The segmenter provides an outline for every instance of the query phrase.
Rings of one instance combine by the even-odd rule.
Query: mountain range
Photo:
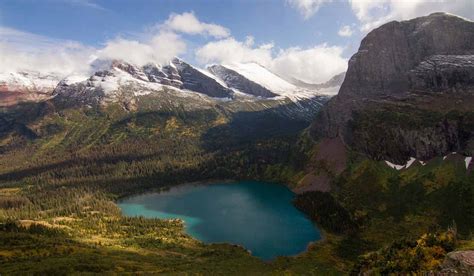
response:
[[[93,62],[91,67],[93,72],[88,76],[73,74],[64,78],[51,74],[42,74],[38,72],[12,72],[0,74],[0,101],[2,106],[11,106],[21,102],[37,102],[53,98],[57,98],[63,101],[73,101],[91,104],[102,104],[119,101],[129,107],[133,106],[140,96],[149,95],[159,96],[163,93],[173,94],[174,97],[187,97],[190,104],[194,101],[200,102],[205,101],[215,103],[227,101],[261,103],[273,107],[283,103],[289,103],[310,102],[315,111],[331,96],[336,94],[342,82],[340,78],[326,83],[313,86],[293,84],[281,78],[264,67],[255,63],[218,65],[212,65],[204,69],[197,68],[178,58],[174,58],[168,64],[160,65],[151,63],[144,66],[138,66],[117,60],[97,60]]]

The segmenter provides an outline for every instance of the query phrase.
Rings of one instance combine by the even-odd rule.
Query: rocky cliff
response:
[[[442,13],[435,13],[428,16],[400,22],[394,21],[386,24],[370,32],[362,41],[358,52],[351,57],[346,75],[338,95],[330,100],[318,115],[311,128],[311,135],[316,138],[327,137],[332,138],[341,137],[345,144],[357,151],[363,152],[376,159],[387,159],[395,161],[405,161],[411,156],[421,159],[427,159],[453,151],[461,152],[472,156],[474,150],[474,23],[459,17]]]

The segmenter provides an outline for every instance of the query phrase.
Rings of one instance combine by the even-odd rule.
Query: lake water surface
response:
[[[118,203],[124,215],[131,216],[141,216],[167,219],[172,218],[179,218],[185,221],[185,228],[187,233],[200,240],[207,243],[223,242],[241,245],[251,251],[252,255],[268,260],[272,259],[278,256],[288,256],[297,254],[305,250],[309,242],[320,240],[320,232],[309,219],[292,205],[293,193],[283,185],[253,181],[240,181],[242,182],[187,185],[178,186],[164,192],[144,194],[128,198]]]

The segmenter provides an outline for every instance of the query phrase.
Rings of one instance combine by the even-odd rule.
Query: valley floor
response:
[[[426,166],[415,166],[403,171],[394,170],[381,161],[372,161],[349,152],[349,167],[332,183],[334,190],[330,193],[305,193],[294,202],[324,229],[324,240],[311,245],[307,252],[294,257],[281,257],[271,262],[264,262],[250,255],[241,247],[222,244],[206,245],[186,235],[180,221],[123,217],[115,202],[120,197],[182,183],[215,179],[253,179],[292,184],[293,189],[306,173],[306,165],[317,150],[316,144],[305,135],[298,136],[305,126],[293,128],[274,126],[272,115],[244,114],[238,119],[218,110],[206,110],[197,112],[173,111],[143,111],[131,114],[118,107],[110,106],[107,110],[73,108],[50,112],[46,103],[42,108],[29,107],[12,114],[2,114],[1,120],[16,122],[0,132],[0,273],[62,274],[83,272],[196,274],[252,274],[335,275],[366,271],[377,273],[430,271],[439,269],[446,253],[457,248],[472,249],[473,209],[473,172],[467,173],[463,161],[442,162],[438,159]],[[326,167],[313,163],[313,169],[323,171]],[[281,124],[293,125],[291,121],[280,120]],[[454,227],[458,238],[451,234]]]

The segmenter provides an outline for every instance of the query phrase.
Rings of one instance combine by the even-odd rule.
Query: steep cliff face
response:
[[[474,90],[474,23],[458,17],[442,13],[435,13],[428,16],[400,22],[390,22],[370,32],[362,41],[358,52],[351,57],[345,78],[338,95],[329,101],[317,117],[311,128],[312,137],[341,137],[345,144],[356,150],[364,152],[377,159],[385,158],[396,161],[406,160],[410,155],[424,160],[451,151],[459,151],[472,154],[474,150],[473,140],[474,134]]]

